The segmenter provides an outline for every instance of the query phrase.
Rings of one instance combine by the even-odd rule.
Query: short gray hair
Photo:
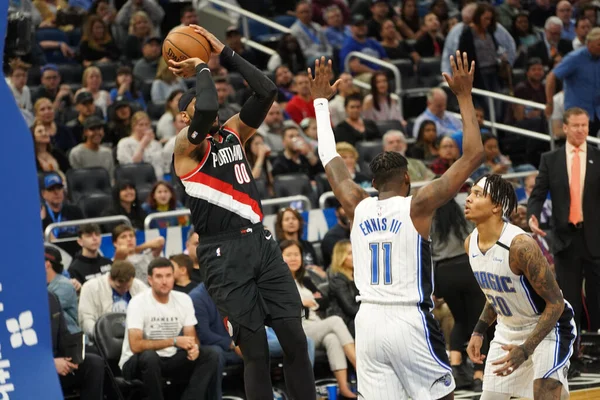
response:
[[[595,27],[590,31],[586,37],[586,42],[595,41],[600,39],[600,27]]]
[[[563,23],[561,19],[559,17],[555,16],[550,16],[546,21],[544,25],[544,29],[548,29],[549,27],[553,25],[557,25],[561,27],[562,30],[563,24]]]
[[[477,7],[477,3],[470,3],[466,5],[462,9],[461,13],[461,17],[463,22],[466,23],[465,21],[470,20],[472,20],[474,14]]]
[[[385,143],[387,139],[391,138],[392,137],[399,137],[402,141],[406,143],[408,141],[407,140],[403,132],[399,130],[389,130],[383,135],[382,139],[383,143]]]
[[[443,89],[438,87],[433,87],[427,94],[427,101],[432,101],[435,96],[436,93],[441,95],[446,98],[447,98],[447,94],[446,93]]]

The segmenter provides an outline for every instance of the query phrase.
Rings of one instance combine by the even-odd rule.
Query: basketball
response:
[[[169,59],[179,62],[189,58],[199,58],[205,62],[208,62],[211,54],[211,46],[204,36],[197,33],[190,26],[184,26],[172,30],[164,40],[162,48],[162,55],[167,63]]]

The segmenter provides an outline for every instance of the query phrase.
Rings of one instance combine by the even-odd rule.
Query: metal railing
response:
[[[182,208],[184,209],[180,209],[169,211],[161,212],[149,214],[144,221],[144,230],[149,230],[151,223],[155,220],[165,219],[174,217],[187,216],[191,216],[191,210],[187,208]]]
[[[312,210],[312,205],[310,200],[307,196],[301,195],[293,195],[295,196],[280,197],[278,198],[262,200],[261,202],[263,206],[271,206],[283,204],[288,204],[294,202],[298,202],[298,201],[302,202],[304,210]]]
[[[245,37],[241,39],[243,43],[254,49],[271,56],[278,53],[276,51],[270,48],[250,39]]]
[[[44,240],[50,242],[51,240],[51,235],[53,230],[57,228],[62,228],[66,227],[79,226],[87,224],[100,224],[116,222],[122,222],[127,225],[132,226],[131,222],[127,216],[121,215],[117,215],[111,216],[84,219],[52,223],[47,226],[44,232]]]

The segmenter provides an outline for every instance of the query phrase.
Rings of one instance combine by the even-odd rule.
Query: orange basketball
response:
[[[179,62],[189,58],[199,58],[205,62],[208,62],[211,54],[211,46],[204,36],[197,33],[188,26],[184,26],[172,30],[164,40],[162,48],[162,54],[165,61],[172,60]]]

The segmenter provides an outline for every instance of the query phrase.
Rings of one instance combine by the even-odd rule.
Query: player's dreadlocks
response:
[[[503,210],[503,215],[508,218],[516,208],[518,204],[516,194],[512,185],[510,182],[504,179],[500,175],[494,174],[486,174],[477,181],[481,181],[485,177],[485,183],[483,189],[484,196],[489,194],[493,204],[501,205]]]
[[[373,176],[374,183],[379,187],[389,181],[394,177],[403,178],[405,172],[407,168],[408,164],[407,160],[404,156],[397,152],[383,152],[379,154],[371,161],[369,166]]]

